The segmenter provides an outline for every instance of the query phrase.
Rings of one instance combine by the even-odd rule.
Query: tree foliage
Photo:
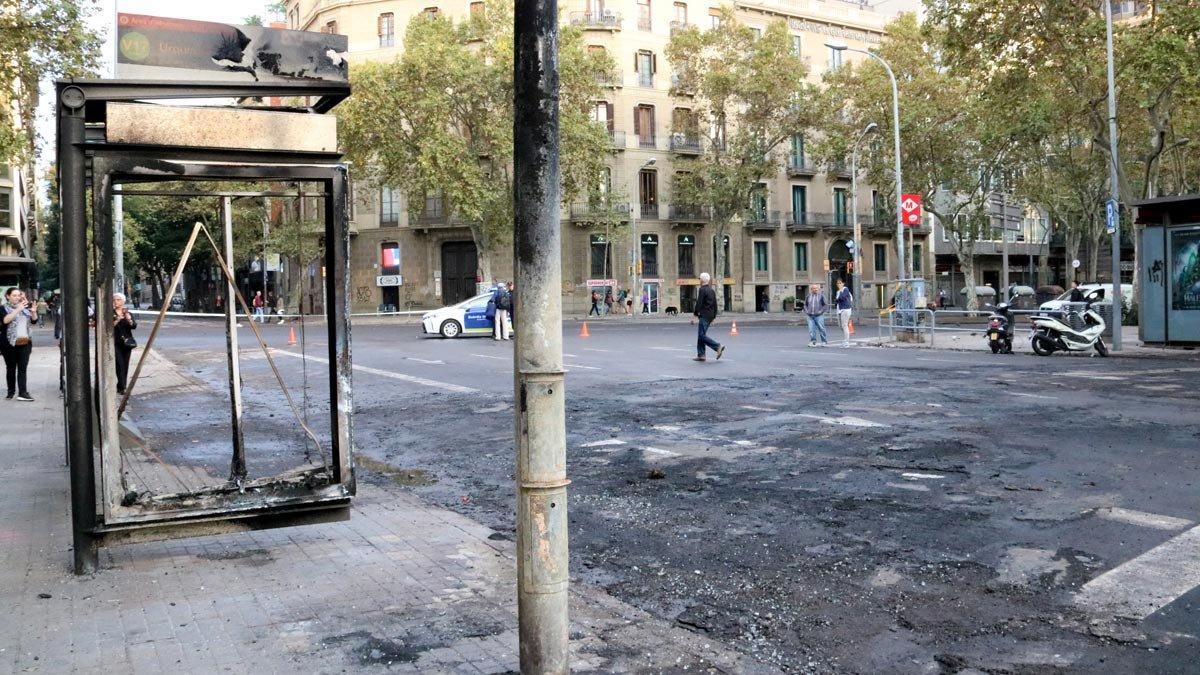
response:
[[[440,197],[447,217],[468,224],[481,254],[511,240],[513,224],[512,154],[513,148],[513,17],[511,3],[489,0],[484,9],[459,24],[445,18],[418,15],[410,23],[405,34],[403,54],[392,63],[369,62],[356,64],[352,71],[353,96],[338,107],[341,141],[348,157],[375,184],[401,188],[408,197],[410,212],[419,212],[425,195]],[[580,30],[565,26],[560,29],[560,140],[564,203],[595,189],[610,147],[606,129],[591,119],[589,104],[599,96],[599,81],[614,68],[610,57],[585,50]],[[481,264],[486,265],[487,255],[480,255]]]
[[[39,86],[46,79],[68,76],[80,76],[90,73],[96,66],[101,42],[99,36],[88,29],[84,22],[90,9],[83,0],[0,0],[0,161],[19,159],[28,160],[36,154],[37,141],[34,122],[37,112]],[[16,103],[19,119],[15,119],[12,103]]]
[[[665,52],[677,78],[672,94],[690,99],[694,117],[691,130],[672,130],[678,133],[694,133],[703,138],[703,153],[697,158],[675,160],[676,173],[672,185],[673,201],[678,205],[710,207],[716,241],[723,241],[731,224],[742,219],[750,208],[752,195],[763,179],[776,174],[782,160],[779,146],[790,137],[811,127],[815,120],[816,89],[806,80],[807,65],[792,49],[791,36],[784,21],[774,21],[760,34],[737,21],[731,7],[722,8],[719,26],[703,31],[694,26],[675,32]],[[713,277],[720,283],[724,276],[715,272],[724,268],[724,247],[718,246]]]

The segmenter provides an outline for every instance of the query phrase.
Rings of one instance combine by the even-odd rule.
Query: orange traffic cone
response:
[[[580,337],[585,338],[590,336],[588,329],[587,322],[583,322],[580,334]]]
[[[855,331],[854,325],[852,320],[848,321],[848,333],[852,335],[856,332]]]
[[[730,332],[730,336],[737,336],[739,333],[736,324],[736,322],[733,322],[731,328]]]
[[[290,326],[289,329],[288,345],[293,346],[297,344],[297,341],[294,326]]]

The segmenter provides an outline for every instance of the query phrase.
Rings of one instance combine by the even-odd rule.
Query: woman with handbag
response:
[[[32,326],[37,323],[38,318],[22,290],[14,287],[7,290],[3,307],[4,338],[3,343],[3,356],[6,367],[7,399],[12,399],[15,393],[18,401],[30,402],[34,400],[27,390],[27,369],[32,349]]]
[[[137,342],[131,333],[137,326],[136,321],[125,305],[126,297],[121,293],[114,293],[113,297],[114,315],[114,327],[113,331],[117,381],[117,393],[123,395],[126,388],[129,364],[132,351],[137,347]]]

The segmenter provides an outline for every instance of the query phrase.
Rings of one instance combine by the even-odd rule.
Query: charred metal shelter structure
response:
[[[333,144],[310,148],[304,128],[329,111],[351,93],[345,81],[193,82],[115,80],[61,80],[56,87],[58,174],[62,215],[61,270],[64,305],[66,441],[70,473],[75,572],[82,574],[96,569],[99,546],[347,519],[355,485],[351,454],[350,343],[349,324],[347,168]],[[112,321],[96,321],[94,337],[89,326],[89,294],[95,299],[95,317],[113,316],[114,231],[111,207],[116,185],[213,182],[217,181],[319,184],[323,189],[326,320],[329,408],[328,458],[322,467],[286,481],[230,481],[222,486],[151,503],[138,503],[122,491],[119,474],[121,419],[115,384]],[[164,99],[229,98],[241,101],[272,98],[316,101],[298,108],[171,108],[149,102]],[[202,127],[231,114],[261,130]],[[165,111],[176,116],[156,129],[143,122]],[[113,121],[119,118],[139,132],[115,137]],[[237,411],[232,414],[236,472]],[[137,194],[173,194],[146,190]],[[295,123],[291,130],[271,131]]]

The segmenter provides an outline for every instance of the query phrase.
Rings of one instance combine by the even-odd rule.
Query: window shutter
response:
[[[606,103],[606,111],[607,125],[609,132],[614,130],[614,103]]]
[[[639,72],[640,53],[636,51],[635,52],[634,69],[635,73]]]
[[[652,52],[652,74],[657,74],[657,54]]]
[[[635,107],[634,112],[634,117],[635,135],[641,136],[642,133],[641,128],[641,111],[640,107]]]

